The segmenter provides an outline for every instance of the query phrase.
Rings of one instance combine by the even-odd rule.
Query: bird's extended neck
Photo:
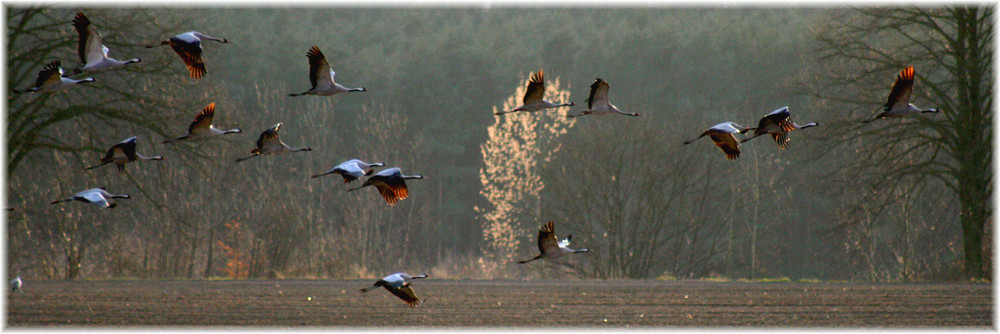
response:
[[[815,122],[811,122],[803,125],[794,124],[796,128],[801,129],[802,129],[819,126],[819,123]]]
[[[204,39],[211,40],[222,43],[229,43],[227,38],[219,38],[211,36],[206,35],[196,31],[191,33],[200,39]]]
[[[144,156],[142,154],[136,153],[136,156],[142,159],[147,160],[163,160],[163,157],[158,155],[150,157]]]

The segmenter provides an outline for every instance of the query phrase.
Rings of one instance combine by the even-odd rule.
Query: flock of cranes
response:
[[[769,133],[780,149],[787,149],[789,140],[788,132],[819,126],[815,121],[800,125],[792,121],[788,106],[767,113],[754,128],[744,127],[729,121],[712,126],[693,139],[683,142],[687,144],[707,135],[731,161],[740,157],[739,144]],[[359,187],[346,189],[350,192],[374,185],[389,206],[410,196],[405,179],[423,179],[424,175],[405,175],[399,167],[389,167],[375,173],[375,168],[386,167],[384,162],[367,163],[359,159],[351,159],[311,178],[317,178],[331,174],[339,174],[346,184],[368,176]],[[109,49],[102,44],[101,34],[83,13],[77,13],[72,22],[79,36],[78,52],[82,65],[73,71],[73,75],[83,73],[96,73],[142,62],[138,57],[122,61],[108,57]],[[147,49],[168,44],[183,61],[193,79],[201,79],[207,72],[202,55],[202,40],[209,40],[221,43],[230,43],[227,39],[214,37],[195,31],[181,33]],[[313,95],[328,96],[343,93],[368,91],[365,87],[349,88],[335,82],[335,74],[326,58],[317,46],[313,45],[308,51],[310,90],[289,96]],[[914,83],[914,70],[911,65],[900,72],[881,114],[865,123],[882,118],[901,117],[918,113],[939,112],[935,108],[921,109],[909,103]],[[23,93],[30,92],[51,93],[81,84],[96,81],[92,77],[73,79],[65,76],[59,59],[47,64],[39,73],[34,86],[14,92]],[[554,102],[545,100],[544,72],[539,70],[531,75],[521,105],[509,111],[499,111],[496,115],[520,112],[535,112],[549,109],[576,106],[573,102]],[[518,263],[526,263],[540,259],[552,259],[571,254],[589,252],[587,248],[569,249],[571,234],[561,241],[555,236],[554,221],[539,227],[538,242],[539,255]],[[177,138],[164,140],[163,144],[186,140],[200,140],[243,132],[238,128],[225,130],[214,127],[215,103],[210,103],[190,123],[187,134]],[[608,100],[609,83],[598,77],[590,87],[586,110],[565,117],[598,116],[617,114],[636,117],[639,113],[623,112]],[[112,146],[100,160],[100,164],[86,168],[91,169],[114,163],[122,174],[127,164],[139,160],[163,160],[161,156],[144,156],[136,151],[137,138],[133,136]],[[426,274],[411,276],[405,273],[394,273],[379,280],[371,287],[360,290],[366,292],[383,287],[412,307],[422,303],[410,286],[413,279],[428,278]],[[294,148],[281,141],[278,131],[283,123],[279,122],[261,133],[249,156],[235,159],[240,162],[262,155],[274,155],[290,152],[312,151],[310,147]],[[114,194],[101,187],[82,191],[68,198],[51,202],[51,204],[73,201],[79,201],[105,208],[115,208],[114,199],[131,197],[126,194]],[[22,283],[19,275],[10,285],[15,292]],[[751,132],[753,136],[740,140],[734,135]]]
[[[792,121],[788,107],[784,106],[765,115],[759,122],[756,128],[742,127],[736,123],[727,121],[713,126],[696,138],[683,142],[689,144],[699,138],[708,135],[713,141],[726,155],[728,159],[737,159],[740,155],[739,143],[770,133],[780,149],[787,149],[789,140],[787,132],[818,126],[818,122],[812,122],[800,125]],[[883,106],[883,112],[872,119],[861,122],[868,123],[883,118],[896,118],[921,113],[936,113],[940,111],[936,108],[922,109],[915,106],[909,102],[911,94],[913,90],[915,70],[912,66],[908,66],[899,73],[886,102]],[[754,136],[737,141],[734,135],[744,133],[754,130]]]

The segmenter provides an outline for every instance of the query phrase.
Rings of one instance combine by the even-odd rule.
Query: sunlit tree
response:
[[[525,232],[533,236],[537,223],[544,219],[539,216],[540,206],[540,192],[546,187],[540,176],[540,169],[562,146],[555,140],[575,124],[575,119],[565,117],[565,107],[534,112],[518,112],[497,116],[491,126],[487,128],[488,138],[480,147],[485,165],[480,171],[481,194],[489,201],[491,207],[475,209],[485,221],[483,235],[488,243],[486,254],[495,261],[506,263],[514,258],[520,239]],[[492,113],[511,110],[519,106],[528,82],[527,75],[511,96],[507,98],[499,108],[494,107]],[[560,87],[559,78],[546,82],[546,98],[555,101],[569,101],[569,90]]]

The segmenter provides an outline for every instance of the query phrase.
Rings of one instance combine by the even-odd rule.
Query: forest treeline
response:
[[[7,5],[7,271],[28,279],[95,278],[370,278],[397,271],[422,272],[441,278],[629,278],[780,277],[884,281],[989,278],[992,262],[992,180],[991,167],[992,110],[992,5],[951,8],[656,8],[436,7],[168,8],[155,7],[35,8]],[[51,94],[14,94],[11,89],[29,87],[44,64],[60,59],[67,72],[79,64],[72,18],[80,10],[100,29],[113,58],[142,58],[139,64],[92,75],[97,82]],[[707,140],[681,145],[723,120],[754,127],[764,114],[787,105],[797,123],[818,122],[821,126],[791,133],[790,148],[781,151],[767,136],[742,144],[742,157],[732,162]],[[339,176],[309,178],[351,158],[381,162],[427,178],[408,182],[410,197],[391,207],[371,187],[349,193]],[[861,124],[879,113],[897,73],[908,64],[918,72],[912,102],[944,112]],[[194,80],[169,47],[145,48],[191,29],[230,40],[230,44],[204,43],[205,78]],[[314,44],[324,52],[340,83],[368,91],[331,96],[287,96],[310,88],[306,52]],[[551,100],[574,101],[576,106],[533,113],[493,114],[519,102],[530,74],[543,68]],[[592,250],[550,262],[515,263],[536,255],[538,226],[554,220],[557,236],[573,235],[572,245]],[[240,128],[244,132],[197,142],[160,143],[183,135],[196,113],[215,102],[217,128]],[[609,98],[619,109],[643,115],[564,118],[563,114],[585,110],[590,85],[598,76],[611,84]],[[166,159],[131,163],[123,175],[112,166],[89,170],[111,145],[137,135],[139,152]],[[233,160],[248,155],[261,132],[279,122],[283,142],[314,151],[261,157],[238,163]],[[133,196],[109,210],[79,203],[47,204],[82,190],[101,186]]]

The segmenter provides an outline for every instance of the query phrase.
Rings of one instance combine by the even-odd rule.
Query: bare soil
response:
[[[426,302],[413,309],[383,289],[362,294],[358,291],[375,280],[261,280],[239,281],[26,281],[22,290],[7,296],[6,327],[48,326],[71,327],[116,326],[279,326],[334,326],[361,327],[400,326],[547,327],[566,326],[623,328],[657,326],[684,327],[754,326],[773,327],[933,327],[994,328],[991,284],[897,284],[765,283],[681,281],[592,281],[438,280],[416,280],[412,288]]]

